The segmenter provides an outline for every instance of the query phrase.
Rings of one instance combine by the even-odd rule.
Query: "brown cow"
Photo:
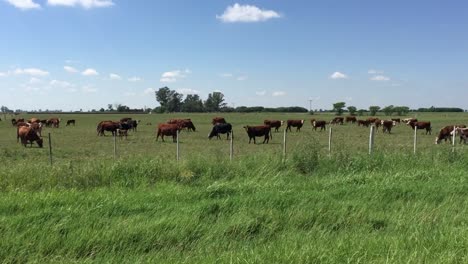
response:
[[[21,118],[16,121],[18,122],[25,122],[25,119],[23,118]]]
[[[439,144],[442,140],[452,142],[452,137],[454,129],[458,127],[461,128],[466,128],[466,126],[464,125],[449,125],[451,126],[446,126],[441,129],[440,130],[437,137],[436,136],[435,144]]]
[[[455,132],[458,134],[459,134],[460,140],[460,145],[463,141],[465,145],[466,144],[468,140],[468,129],[466,128],[457,127]]]
[[[119,122],[107,121],[100,121],[102,122],[98,123],[97,130],[97,135],[100,136],[105,136],[105,131],[109,131],[112,132],[112,135],[115,136],[117,131],[120,127],[120,123]]]
[[[225,119],[222,117],[214,117],[212,120],[212,124],[215,125],[217,123],[227,123]]]
[[[286,131],[288,131],[288,129],[291,133],[291,127],[296,127],[296,132],[299,132],[304,123],[304,120],[287,120],[287,126]]]
[[[409,125],[409,123],[413,122],[417,122],[419,120],[415,118],[406,118],[402,120],[403,122]]]
[[[263,145],[266,141],[266,143],[269,143],[269,139],[272,138],[271,130],[271,126],[267,126],[263,125],[265,126],[244,126],[244,128],[246,131],[248,135],[249,139],[249,144],[250,144],[252,139],[254,140],[254,144],[256,144],[256,142],[255,138],[258,137],[264,136],[264,138]]]
[[[378,120],[380,120],[378,118],[374,117],[370,117],[365,120],[369,121],[369,123],[374,123]]]
[[[187,131],[196,131],[196,129],[191,119],[171,119],[166,123],[171,124],[176,124],[182,129],[187,128]]]
[[[320,131],[325,130],[326,130],[326,124],[327,122],[323,120],[316,120],[318,121],[313,121],[313,124],[312,125],[314,130],[316,131],[318,127],[319,129],[320,127]]]
[[[177,143],[177,135],[178,133],[181,129],[178,124],[159,124],[157,130],[157,134],[156,141],[158,141],[158,138],[161,136],[162,141],[164,142],[164,136],[172,136],[174,144],[176,141]]]
[[[395,125],[396,123],[400,124],[401,123],[401,119],[399,118],[393,118],[390,120],[395,121]]]
[[[59,128],[60,123],[60,119],[58,118],[51,118],[47,120],[47,123],[50,124],[48,125],[53,127],[55,128]]]
[[[18,128],[17,133],[17,138],[21,138],[21,142],[25,148],[29,142],[32,148],[33,141],[34,142],[36,142],[41,149],[43,146],[43,141],[40,137],[35,129],[31,127],[27,127],[23,126]]]
[[[330,124],[338,124],[343,125],[344,123],[344,118],[342,117],[335,117],[331,122],[330,120]]]
[[[381,120],[382,130],[383,134],[384,133],[386,132],[390,134],[391,132],[392,127],[396,125],[396,121],[388,120]]]
[[[416,122],[411,122],[407,124],[414,130],[415,128],[420,129],[425,129],[426,131],[426,135],[429,134],[431,135],[432,130],[431,123],[432,122],[425,122],[420,121]]]
[[[41,121],[37,118],[32,118],[28,120],[27,119],[27,123],[38,123]]]
[[[358,126],[369,127],[369,126],[371,122],[367,120],[357,120],[357,122]]]
[[[345,118],[345,122],[348,123],[350,122],[354,124],[357,120],[355,116],[348,116]]]
[[[283,125],[284,121],[276,120],[264,120],[264,125],[267,125],[271,127],[271,128],[275,128],[275,132],[278,132],[279,128]]]
[[[378,131],[381,125],[381,120],[377,118],[374,122],[374,125],[376,129],[376,131]]]

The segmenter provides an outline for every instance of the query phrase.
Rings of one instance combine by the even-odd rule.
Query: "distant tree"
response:
[[[187,95],[183,102],[181,109],[184,112],[203,112],[204,110],[203,102],[199,96],[200,95],[194,94],[195,95],[188,94],[190,95]]]
[[[375,116],[376,114],[380,109],[380,107],[378,106],[370,106],[369,108],[370,114],[371,116]]]
[[[226,106],[226,103],[224,101],[224,94],[220,92],[214,92],[209,94],[207,100],[206,100],[204,105],[206,110],[210,112],[215,112],[219,111]]]
[[[161,107],[157,110],[159,111],[166,112],[180,112],[182,104],[182,99],[183,95],[176,92],[177,91],[171,90],[167,87],[163,87],[159,89],[157,90],[159,91],[155,91],[156,100],[160,103]]]
[[[105,112],[105,110],[106,109],[102,108],[98,111],[101,112]]]
[[[357,111],[359,116],[363,116],[366,111],[365,109],[360,109]]]
[[[333,111],[337,112],[336,113],[336,115],[341,115],[343,113],[343,109],[346,105],[346,103],[344,102],[338,102],[334,104],[333,105]]]
[[[120,104],[119,103],[116,107],[117,112],[129,112],[130,110],[131,109],[127,106]]]
[[[381,110],[385,113],[386,116],[390,116],[395,112],[394,107],[393,105],[390,105],[385,107]]]
[[[108,104],[108,111],[114,111],[113,106],[112,104]]]
[[[355,114],[357,110],[358,109],[354,106],[349,106],[348,108],[347,106],[348,112],[349,110],[350,115],[355,115]]]
[[[409,111],[410,110],[409,107],[405,106],[397,106],[393,108],[394,112],[396,112],[398,116],[406,115]]]

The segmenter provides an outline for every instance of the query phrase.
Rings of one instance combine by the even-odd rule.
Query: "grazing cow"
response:
[[[23,118],[21,118],[16,121],[18,122],[25,122],[25,119]]]
[[[215,135],[218,139],[222,139],[221,138],[219,134],[227,134],[227,138],[228,140],[231,132],[232,134],[232,125],[229,123],[221,124],[223,123],[219,123],[215,125],[214,125],[208,137],[211,140]]]
[[[396,125],[396,121],[388,120],[381,120],[382,130],[383,134],[384,133],[386,132],[390,134],[391,132],[392,127]]]
[[[286,131],[288,131],[288,129],[291,133],[291,127],[296,127],[296,132],[299,132],[304,123],[304,120],[287,120],[287,126]]]
[[[435,144],[440,144],[442,140],[452,142],[452,137],[453,133],[452,132],[457,128],[466,128],[466,126],[464,125],[450,125],[444,127],[439,131],[438,135],[435,140]]]
[[[127,117],[125,118],[121,118],[120,121],[121,123],[125,123],[133,119],[131,117]]]
[[[320,131],[325,130],[326,130],[326,124],[327,122],[323,120],[316,120],[318,121],[313,121],[312,125],[314,130],[316,131],[318,127],[319,129],[320,127]]]
[[[345,122],[347,123],[351,122],[353,125],[356,121],[357,123],[357,120],[355,116],[348,116],[345,118]]]
[[[31,123],[30,126],[31,127],[35,130],[36,130],[36,131],[41,138],[42,136],[42,123],[40,123],[34,122],[36,123]]]
[[[27,119],[27,123],[38,123],[41,121],[37,118],[32,118],[28,120]]]
[[[357,120],[357,122],[358,126],[369,127],[369,125],[372,123],[368,120]]]
[[[457,127],[455,133],[459,134],[460,140],[460,145],[463,141],[464,144],[466,144],[468,140],[468,129],[466,128]],[[453,130],[451,133],[453,134]]]
[[[177,142],[177,133],[182,129],[176,124],[160,124],[158,125],[156,141],[158,141],[158,138],[161,136],[162,141],[164,142],[164,136],[172,136],[174,144],[175,143]]]
[[[47,126],[47,120],[43,119],[45,120],[40,120],[40,124],[41,123],[46,126]]]
[[[382,124],[381,125],[381,120],[377,118],[374,122],[374,125],[376,129],[376,131],[378,131],[380,127]]]
[[[212,124],[215,125],[217,123],[227,123],[225,119],[222,117],[214,117],[212,120]]]
[[[264,138],[263,145],[266,141],[266,143],[269,143],[269,139],[272,138],[271,131],[271,127],[269,126],[264,126],[266,125],[262,126],[244,126],[244,128],[246,131],[248,135],[249,139],[249,144],[250,144],[252,139],[254,140],[254,144],[256,144],[256,142],[255,138],[258,137],[264,136]]]
[[[137,129],[139,121],[135,120],[131,120],[126,123],[129,123],[131,126],[132,131],[137,132]]]
[[[408,125],[414,130],[415,128],[420,129],[425,129],[426,131],[426,135],[429,134],[431,135],[432,130],[431,123],[432,122],[425,122],[419,121],[417,122],[409,122]]]
[[[196,129],[191,119],[172,119],[167,122],[169,124],[176,124],[182,129],[187,128],[187,131],[196,131]]]
[[[18,143],[20,138],[19,135],[19,128],[22,127],[30,127],[31,125],[30,123],[22,122],[17,122],[16,125],[17,129],[16,127],[17,131],[17,141]]]
[[[284,121],[276,120],[264,120],[264,125],[268,125],[272,128],[275,128],[275,132],[278,132],[279,128],[283,125]]]
[[[58,118],[51,118],[47,120],[47,122],[49,125],[50,126],[55,128],[59,128],[60,123],[60,119]]]
[[[30,143],[32,148],[33,141],[34,142],[36,142],[41,149],[43,146],[43,141],[38,134],[36,130],[32,127],[27,127],[23,126],[18,128],[17,133],[17,138],[21,138],[21,143],[26,147],[28,143]]]
[[[11,122],[12,125],[15,126],[16,126],[18,121],[16,119],[12,119]]]
[[[399,118],[393,118],[390,120],[395,121],[395,125],[396,123],[400,124],[401,123],[401,119]]]
[[[97,129],[97,135],[100,136],[105,136],[105,131],[109,131],[112,132],[112,135],[115,136],[117,131],[117,129],[119,129],[121,128],[121,124],[119,122],[107,121],[102,121],[98,124]]]
[[[369,121],[370,124],[375,123],[375,121],[380,120],[378,118],[374,117],[370,117],[365,120]]]
[[[338,124],[343,125],[344,123],[344,118],[342,117],[335,117],[331,122],[330,120],[330,124]]]
[[[76,120],[72,119],[71,120],[67,120],[66,126],[68,126],[72,124],[74,125],[72,126],[75,126]]]
[[[117,133],[120,139],[122,140],[124,136],[126,140],[128,135],[128,130],[122,129],[117,129]]]
[[[404,123],[409,124],[411,122],[416,122],[419,120],[415,118],[406,118],[402,120]]]

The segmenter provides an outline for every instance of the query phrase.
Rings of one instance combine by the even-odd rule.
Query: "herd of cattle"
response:
[[[326,125],[342,125],[349,123],[364,127],[374,126],[377,131],[382,127],[382,132],[390,134],[393,127],[403,122],[414,130],[417,129],[425,130],[426,135],[432,133],[432,129],[431,122],[423,121],[419,121],[414,118],[383,120],[373,117],[368,118],[364,120],[359,120],[354,116],[348,116],[346,117],[335,117],[329,122],[322,120],[311,119],[310,122],[314,130],[320,129],[320,131],[326,130]],[[12,119],[11,124],[17,128],[17,141],[21,140],[21,143],[26,147],[28,143],[32,146],[33,142],[37,143],[39,147],[43,147],[42,132],[42,127],[60,128],[61,119],[55,117],[44,120],[33,118],[28,120],[20,119]],[[298,133],[303,126],[306,120],[288,120],[285,122],[281,120],[264,120],[264,124],[257,126],[243,126],[249,138],[249,145],[253,139],[256,144],[256,137],[264,137],[263,143],[268,143],[272,136],[272,128],[277,132],[286,123],[286,132],[291,132],[294,127]],[[117,121],[108,120],[99,122],[96,129],[98,136],[105,136],[105,132],[111,132],[113,136],[118,136],[122,139],[127,137],[129,131],[137,132],[137,128],[140,121],[127,117]],[[161,136],[161,140],[164,141],[164,136],[170,136],[176,142],[178,133],[182,130],[192,131],[196,131],[195,126],[191,119],[170,119],[165,123],[157,124],[156,142]],[[442,128],[436,137],[435,144],[440,144],[443,140],[451,142],[454,134],[460,136],[460,143],[464,142],[466,144],[468,140],[468,128],[464,125],[450,125]],[[216,117],[211,120],[213,126],[208,136],[209,139],[216,138],[221,139],[220,134],[227,134],[227,140],[232,136],[232,125],[226,122],[225,118],[221,117]],[[67,127],[71,125],[75,126],[76,121],[72,119],[66,122]]]

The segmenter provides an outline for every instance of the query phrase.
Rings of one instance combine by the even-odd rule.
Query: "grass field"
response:
[[[334,126],[332,154],[327,153],[328,136],[327,132],[314,132],[307,120],[301,132],[288,133],[288,153],[286,161],[282,161],[282,133],[274,133],[270,144],[250,144],[242,126],[260,124],[266,119],[331,119],[332,115],[282,114],[263,114],[226,114],[222,115],[235,126],[234,161],[230,163],[228,140],[207,140],[212,114],[158,115],[133,115],[141,121],[138,133],[132,133],[127,140],[118,141],[119,159],[113,160],[113,137],[96,137],[96,124],[101,120],[118,120],[122,115],[62,115],[61,119],[77,119],[77,126],[43,130],[43,134],[52,133],[54,166],[49,166],[47,148],[25,148],[16,142],[16,132],[9,122],[0,122],[0,160],[4,166],[0,172],[0,258],[4,263],[46,262],[259,263],[346,263],[350,262],[397,263],[467,263],[468,257],[468,160],[466,146],[458,145],[454,154],[449,144],[434,145],[435,136],[441,127],[454,123],[468,124],[468,114],[418,114],[418,119],[432,121],[434,135],[428,136],[418,133],[418,154],[413,156],[413,132],[403,124],[394,128],[392,135],[376,133],[374,155],[367,155],[369,129],[354,125]],[[175,162],[175,146],[170,139],[165,142],[155,142],[155,124],[177,117],[192,118],[198,132],[181,132],[181,162]]]

